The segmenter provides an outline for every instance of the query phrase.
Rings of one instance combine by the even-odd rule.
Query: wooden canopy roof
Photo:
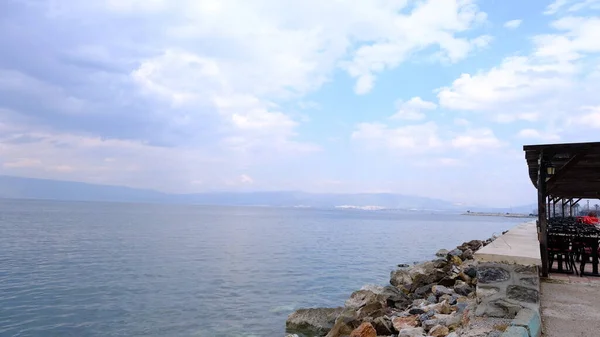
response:
[[[564,198],[576,198],[593,199],[600,198],[600,142],[594,142],[591,143],[549,144],[543,145],[527,145],[523,147],[526,159],[529,169],[529,175],[532,182],[537,189],[538,182],[539,160],[543,160],[548,165],[555,167],[555,174],[548,179],[546,185],[546,194],[550,196]]]

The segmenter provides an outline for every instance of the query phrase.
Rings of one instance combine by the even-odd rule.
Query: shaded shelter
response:
[[[560,209],[558,213],[571,215],[578,202],[583,199],[600,199],[600,141],[591,143],[577,143],[559,144],[527,145],[523,147],[528,166],[530,179],[538,191],[538,231],[542,261],[542,275],[547,277],[549,268],[548,260],[548,220],[554,213],[556,217],[556,206],[560,200]]]

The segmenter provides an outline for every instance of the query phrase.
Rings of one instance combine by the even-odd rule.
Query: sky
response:
[[[511,206],[535,203],[535,189],[529,179],[522,146],[527,144],[597,141],[600,125],[600,0],[517,1],[513,0],[300,0],[3,0],[0,7],[0,174],[147,188],[170,192],[303,190],[309,192],[389,192],[432,197],[470,204]]]

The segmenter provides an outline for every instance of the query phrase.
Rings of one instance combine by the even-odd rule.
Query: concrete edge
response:
[[[511,324],[507,330],[500,337],[513,337],[517,336],[528,337],[540,337],[542,333],[542,325],[541,316],[538,310],[534,310],[527,308],[522,308],[518,313],[516,317],[512,320]]]
[[[508,258],[505,256],[501,256],[494,254],[487,254],[483,253],[481,254],[475,255],[475,260],[480,263],[484,263],[488,262],[506,264],[513,264],[528,266],[536,266],[541,267],[541,260],[535,258],[519,257],[519,261],[515,263],[514,259]]]

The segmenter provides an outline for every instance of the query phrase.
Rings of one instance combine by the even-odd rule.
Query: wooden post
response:
[[[544,154],[542,150],[538,160],[538,168],[539,166],[537,187],[538,191],[538,220],[540,228],[540,234],[539,239],[542,264],[541,272],[543,277],[547,277],[549,268],[548,263],[547,236],[546,197],[546,179],[547,173],[546,164],[544,160]]]

